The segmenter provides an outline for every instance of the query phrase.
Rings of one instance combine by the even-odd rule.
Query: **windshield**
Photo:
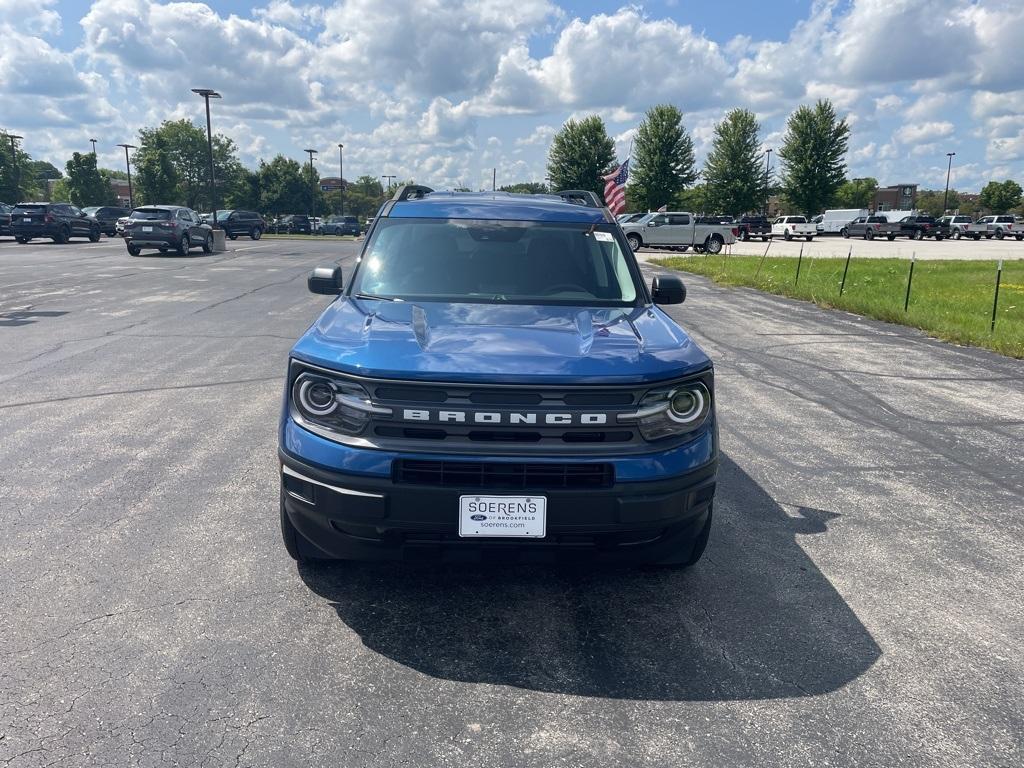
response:
[[[378,222],[349,292],[390,299],[607,306],[633,306],[641,293],[629,260],[612,232],[614,225],[576,223],[388,218]]]
[[[172,218],[172,211],[165,209],[150,208],[148,209],[136,209],[131,215],[131,219],[142,220],[166,220]]]
[[[222,221],[227,220],[230,215],[235,211],[232,210],[222,210],[218,211],[216,217],[217,221]]]
[[[87,215],[91,215],[95,213],[100,210],[100,207],[88,207],[80,209]]]

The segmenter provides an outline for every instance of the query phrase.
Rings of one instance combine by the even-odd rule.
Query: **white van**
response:
[[[816,225],[818,234],[839,234],[844,227],[854,220],[860,217],[865,217],[869,215],[868,209],[831,209],[816,217],[812,221]]]
[[[915,209],[910,210],[888,210],[878,211],[873,215],[882,216],[885,218],[891,223],[896,223],[909,216],[922,215]]]

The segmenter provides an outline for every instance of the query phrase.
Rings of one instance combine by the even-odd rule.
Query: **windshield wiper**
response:
[[[383,296],[367,293],[360,293],[355,293],[355,297],[361,299],[374,300],[389,301],[393,302],[398,301],[402,300],[394,297]]]

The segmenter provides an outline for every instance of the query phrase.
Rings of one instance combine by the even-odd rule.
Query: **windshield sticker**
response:
[[[599,231],[595,231],[593,235],[598,241],[605,242],[614,242],[614,239],[611,233]]]

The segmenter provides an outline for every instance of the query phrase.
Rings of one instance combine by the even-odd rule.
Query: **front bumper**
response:
[[[344,449],[355,456],[340,464],[363,472],[338,471],[302,458],[287,450],[287,439],[280,450],[282,510],[300,534],[300,548],[307,557],[362,560],[417,560],[459,562],[552,562],[595,561],[618,563],[661,562],[685,557],[707,520],[715,490],[717,470],[717,442],[712,428],[691,446],[648,457],[629,460],[629,465],[674,467],[663,475],[646,480],[636,479],[623,465],[610,486],[597,488],[519,489],[471,488],[403,483],[391,466],[403,456],[371,450]],[[547,497],[547,527],[544,539],[460,538],[458,534],[459,496],[466,495],[541,495]],[[509,457],[460,457],[467,461],[510,461]],[[412,458],[439,458],[423,454]]]

